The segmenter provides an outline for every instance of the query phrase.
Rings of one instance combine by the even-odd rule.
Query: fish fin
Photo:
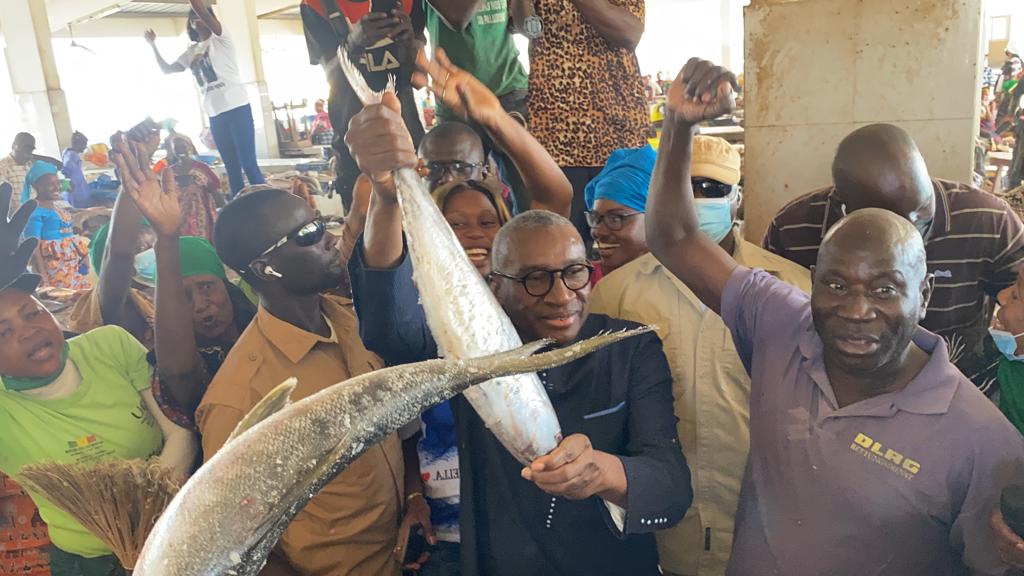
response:
[[[256,404],[237,425],[226,442],[230,442],[252,427],[288,406],[290,402],[290,396],[297,385],[297,379],[293,377],[288,379],[273,389]]]

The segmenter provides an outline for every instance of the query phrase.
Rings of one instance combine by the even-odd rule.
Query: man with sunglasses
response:
[[[453,402],[460,467],[460,524],[462,573],[494,576],[575,574],[652,576],[659,573],[654,531],[679,522],[691,500],[689,472],[679,445],[672,408],[670,372],[657,337],[649,334],[612,346],[573,363],[540,374],[566,437],[556,450],[523,468],[503,447],[461,396]],[[569,219],[540,210],[522,213],[500,229],[492,245],[491,289],[524,341],[550,337],[562,346],[605,330],[619,330],[634,325],[588,312],[592,268],[587,259],[583,241]],[[353,292],[358,313],[374,323],[362,332],[367,347],[378,352],[390,365],[437,357],[437,347],[428,329],[403,242],[402,220],[391,182],[377,177],[363,240],[351,262]],[[381,175],[417,163],[408,137],[403,145],[387,154],[353,154],[364,173]]]
[[[801,196],[780,210],[771,223],[763,242],[765,248],[803,266],[813,266],[826,232],[846,214],[869,207],[886,209],[912,222],[925,241],[929,272],[935,275],[935,290],[922,326],[946,338],[958,368],[989,396],[997,392],[996,371],[1000,355],[988,334],[997,294],[1014,283],[1018,265],[1024,260],[1024,225],[1004,200],[966,184],[931,177],[917,145],[907,132],[890,124],[874,124],[854,131],[839,144],[832,166],[833,185]]]
[[[710,576],[724,574],[731,552],[735,512],[749,447],[749,408],[751,383],[722,318],[701,303],[694,293],[648,252],[621,267],[598,282],[591,298],[591,311],[616,318],[657,326],[672,371],[675,414],[679,418],[677,431],[693,473],[694,503],[682,523],[657,534],[659,557],[664,573],[669,576]],[[720,137],[694,136],[691,180],[700,229],[743,266],[763,269],[776,277],[809,293],[810,289],[809,271],[744,240],[735,221],[740,200],[741,160],[736,150]],[[598,226],[595,236],[600,246],[606,233]]]
[[[239,197],[222,209],[214,230],[218,256],[248,282],[261,300],[254,320],[240,337],[213,379],[196,415],[206,458],[212,457],[251,408],[277,385],[293,376],[299,380],[291,399],[305,398],[336,383],[382,367],[381,361],[362,346],[350,301],[333,294],[345,277],[336,240],[328,234],[322,218],[303,199],[281,190],[264,188]],[[292,521],[271,557],[270,564],[289,573],[326,576],[365,574],[398,576],[399,566],[394,557],[398,523],[403,511],[403,462],[398,438],[394,434],[364,454],[326,486]]]

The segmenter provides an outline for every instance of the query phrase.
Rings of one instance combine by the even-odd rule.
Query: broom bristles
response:
[[[134,460],[107,460],[92,466],[53,462],[38,463],[24,467],[17,480],[29,490],[42,496],[66,512],[108,546],[126,569],[132,570],[153,525],[181,486],[172,471],[152,461]]]

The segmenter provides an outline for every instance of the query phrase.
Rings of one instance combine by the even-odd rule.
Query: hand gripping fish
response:
[[[394,173],[405,234],[414,272],[413,276],[430,330],[443,358],[472,358],[519,347],[522,342],[512,323],[468,257],[417,172],[411,169],[401,169]],[[554,449],[562,439],[560,426],[550,401],[537,375],[531,373],[496,379],[470,389],[463,393],[487,427],[517,460],[525,465]],[[341,69],[364,105],[379,103],[383,95],[370,89],[343,49],[339,49],[338,58]],[[386,91],[394,91],[392,81]]]
[[[551,343],[543,340],[510,351],[473,359],[438,359],[375,371],[353,378],[289,405],[287,396],[295,386],[294,378],[269,393],[244,419],[221,450],[192,476],[170,503],[150,533],[134,569],[133,576],[255,576],[265,564],[268,554],[295,515],[336,475],[367,450],[430,407],[463,391],[468,387],[493,378],[540,370],[564,364],[605,346],[649,330],[649,328],[605,334],[532,357],[532,353]]]

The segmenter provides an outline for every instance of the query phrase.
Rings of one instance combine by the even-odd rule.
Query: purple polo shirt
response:
[[[826,373],[821,342],[812,323],[810,300],[803,292],[760,270],[737,267],[727,284],[722,299],[722,318],[732,332],[737,349],[751,375],[750,454],[739,501],[733,549],[727,575],[837,576],[1003,574],[1007,571],[992,544],[989,516],[1008,478],[1024,471],[1024,440],[995,407],[950,362],[943,339],[919,328],[913,341],[932,356],[921,372],[901,392],[885,394],[839,409]]]

